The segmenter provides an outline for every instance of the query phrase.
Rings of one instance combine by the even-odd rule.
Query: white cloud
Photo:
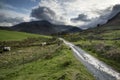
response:
[[[8,27],[14,25],[12,23],[4,22],[1,23],[0,21],[0,26],[2,26],[6,27],[7,26]]]
[[[6,25],[11,26],[22,22],[26,22],[30,21],[30,19],[29,15],[24,14],[16,12],[11,10],[7,10],[1,9],[0,12],[1,19],[0,20],[0,26],[8,26]]]
[[[50,17],[53,17],[51,18],[53,23],[56,23],[57,21],[57,25],[59,23],[65,23],[67,25],[72,25],[79,26],[79,27],[84,25],[86,24],[90,24],[94,22],[95,20],[99,20],[99,17],[103,15],[109,15],[111,13],[112,9],[112,7],[116,5],[116,4],[120,4],[120,1],[118,0],[41,0],[39,4],[39,7],[34,8],[37,9],[40,7],[45,7],[49,9],[55,13],[55,15]],[[86,15],[85,19],[86,17],[88,20],[92,20],[88,22],[88,21],[85,22],[84,20],[84,22],[80,20],[80,17],[79,19],[76,23],[76,21],[72,21],[72,19],[74,19],[78,17],[80,16],[78,15]],[[47,14],[49,14],[48,12]],[[102,22],[101,20],[100,22]],[[99,24],[99,21],[98,22]]]
[[[120,1],[118,0],[40,0],[40,2],[38,6],[33,8],[31,15],[35,10],[34,14],[35,12],[34,16],[32,15],[34,21],[34,18],[40,19],[44,19],[49,21],[53,23],[59,24],[72,25],[77,26],[83,28],[88,25],[89,25],[89,27],[95,26],[95,25],[104,23],[108,20],[110,15],[114,16],[117,12],[118,14],[118,10],[113,11],[113,6],[117,5],[115,4],[120,4]],[[31,18],[29,16],[30,11],[26,9],[19,9],[20,10],[24,12],[25,13],[15,12],[18,10],[16,7],[6,4],[0,3],[0,15],[4,14],[4,18],[6,19],[2,19],[4,20],[2,24],[2,20],[1,20],[0,25],[4,25],[8,23],[8,25],[13,25],[22,22],[30,21]],[[30,0],[34,2],[37,0]],[[26,13],[28,14],[25,14]],[[16,20],[18,21],[15,21]]]
[[[1,17],[0,22],[0,26],[11,26],[17,24],[21,22],[26,22],[30,21],[29,13],[31,12],[27,13],[29,14],[19,13],[21,12],[16,12],[16,9],[18,9],[13,6],[7,4],[1,3],[0,4],[0,19]],[[27,12],[27,11],[26,10],[26,12]]]

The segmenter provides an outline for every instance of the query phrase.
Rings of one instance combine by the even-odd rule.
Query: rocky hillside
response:
[[[78,28],[77,29],[73,27],[75,26],[58,25],[56,25],[49,23],[51,22],[45,21],[33,21],[31,22],[26,22],[16,25],[10,28],[12,29],[12,30],[25,32],[38,34],[47,35],[54,34],[62,32],[67,32],[68,33],[72,31],[76,32],[82,30]]]

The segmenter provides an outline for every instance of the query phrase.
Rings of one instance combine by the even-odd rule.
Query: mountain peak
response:
[[[105,25],[106,26],[120,26],[120,11],[118,14],[109,20],[108,21]]]
[[[81,31],[82,30],[78,28],[74,28],[73,26],[59,25],[56,25],[44,20],[42,21],[37,21],[25,22],[20,24],[14,25],[16,26],[11,27],[12,30],[26,32],[30,33],[34,33],[38,34],[47,35],[59,33],[64,32],[68,33]],[[79,30],[76,30],[77,29]]]

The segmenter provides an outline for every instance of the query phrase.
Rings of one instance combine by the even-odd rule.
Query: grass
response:
[[[10,31],[0,30],[0,45],[3,46],[9,46],[11,47],[11,51],[7,52],[4,52],[1,48],[0,59],[0,80],[95,80],[94,78],[86,69],[74,56],[72,53],[73,52],[60,41],[57,38],[53,37],[44,36],[33,34],[31,34],[19,32]],[[47,44],[43,46],[41,44],[44,42],[48,43]]]
[[[120,30],[115,30],[117,31],[106,32],[108,33],[102,33],[101,36],[105,39],[116,39],[120,38]],[[111,35],[112,35],[112,36],[111,37]]]
[[[116,49],[117,48],[117,44],[116,46],[113,41],[104,41],[104,43],[100,41],[96,41],[96,40],[91,42],[89,41],[81,41],[75,42],[73,43],[80,47],[84,49],[86,51],[100,60],[103,61],[114,68],[116,70],[120,72],[120,63],[119,65],[120,61],[119,58],[120,60],[120,53],[119,55],[120,48]],[[109,49],[105,49],[106,46],[106,48],[109,47]],[[101,43],[105,44],[104,45],[104,48],[103,45]],[[118,53],[115,52],[118,51]],[[114,52],[112,51],[115,50]],[[114,48],[113,46],[114,44]],[[111,55],[113,56],[110,56]]]
[[[119,72],[120,72],[120,26],[101,26],[103,27],[99,27],[86,30],[82,31],[78,33],[72,34],[62,35],[62,37],[69,41],[73,42],[73,43],[87,51],[89,53],[102,61],[111,66],[116,70]]]
[[[46,36],[35,34],[26,33],[22,32],[10,31],[4,30],[0,30],[0,41],[18,41],[29,38],[36,38],[40,37],[45,38],[51,38],[48,36]]]
[[[1,57],[0,60],[1,65],[2,65],[0,69],[0,80],[96,80],[93,77],[85,68],[79,61],[77,61],[71,52],[71,50],[63,44],[62,43],[59,47],[57,44],[51,45],[50,45],[42,47],[37,46],[33,47],[20,48],[20,49],[9,52],[4,53],[4,55],[0,56]],[[4,67],[3,65],[4,63]]]

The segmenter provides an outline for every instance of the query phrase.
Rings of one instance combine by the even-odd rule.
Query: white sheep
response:
[[[44,42],[43,41],[42,46],[44,46],[48,43]]]
[[[10,51],[11,49],[11,47],[3,47],[3,51]]]

